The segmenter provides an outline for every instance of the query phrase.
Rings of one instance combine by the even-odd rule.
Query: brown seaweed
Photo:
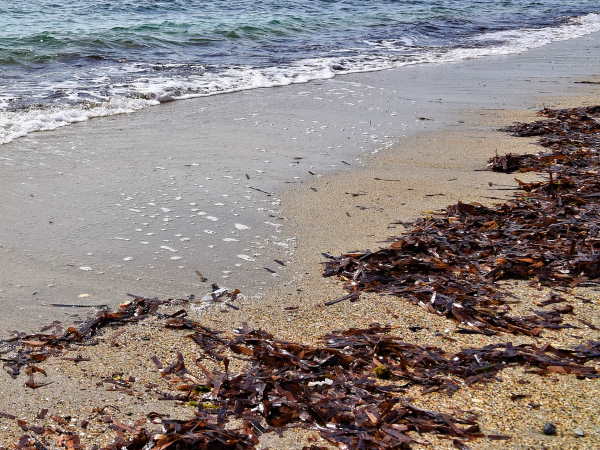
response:
[[[519,136],[541,136],[540,144],[550,150],[536,155],[509,155],[493,158],[490,162],[491,169],[505,172],[520,171],[542,171],[547,175],[542,181],[527,183],[517,180],[520,193],[507,202],[490,207],[475,203],[459,203],[448,207],[438,215],[417,220],[404,235],[391,239],[386,247],[374,252],[355,252],[329,258],[324,264],[324,276],[335,276],[344,280],[346,289],[356,295],[364,291],[390,294],[404,298],[422,307],[429,312],[445,316],[467,326],[489,334],[497,332],[537,335],[545,328],[552,329],[565,327],[561,316],[569,312],[558,309],[549,312],[522,317],[511,316],[505,292],[496,282],[502,280],[523,279],[538,285],[571,287],[580,284],[596,283],[600,275],[600,166],[600,106],[567,110],[545,110],[541,113],[551,119],[527,124],[518,124],[505,129]]]
[[[101,329],[112,326],[121,326],[140,321],[157,312],[159,307],[166,304],[175,304],[190,301],[188,300],[165,300],[153,299],[130,295],[134,300],[121,304],[116,311],[103,310],[76,327],[72,326],[63,331],[59,329],[59,333],[37,333],[31,334],[17,333],[15,337],[0,342],[1,346],[8,348],[0,352],[0,358],[6,371],[14,378],[18,375],[23,367],[28,366],[29,371],[36,369],[33,364],[43,361],[52,356],[59,355],[72,344],[80,344],[90,341]],[[36,384],[31,378],[34,373],[30,373],[29,384]]]
[[[499,372],[513,366],[521,366],[539,374],[574,374],[579,377],[598,378],[598,370],[584,363],[600,357],[600,342],[590,342],[572,349],[561,349],[550,346],[499,344],[463,350],[452,355],[439,348],[409,344],[390,334],[393,329],[375,324],[367,329],[353,329],[331,333],[323,337],[324,346],[312,346],[278,340],[268,333],[260,330],[240,329],[237,337],[228,340],[218,335],[206,356],[226,364],[226,350],[242,356],[249,362],[249,366],[233,378],[226,372],[205,372],[206,380],[196,386],[185,386],[193,394],[185,399],[196,398],[200,414],[210,413],[244,420],[247,436],[254,436],[252,429],[262,432],[293,426],[315,428],[330,442],[350,448],[406,448],[417,440],[411,432],[439,434],[457,440],[462,446],[464,441],[482,437],[474,416],[459,417],[417,408],[400,395],[412,385],[422,386],[425,391],[442,390],[450,394],[463,386],[496,380]],[[202,336],[207,334],[207,329],[188,320],[187,328],[197,328]],[[493,439],[506,439],[506,436],[488,436]],[[178,367],[182,369],[183,363],[178,355]]]

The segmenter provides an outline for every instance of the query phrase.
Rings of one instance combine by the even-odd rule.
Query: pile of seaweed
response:
[[[278,340],[267,332],[244,327],[231,336],[210,329],[181,315],[163,320],[166,328],[190,331],[186,336],[198,345],[198,358],[193,368],[187,367],[182,353],[174,353],[172,363],[166,364],[155,356],[152,358],[159,372],[172,385],[172,392],[161,392],[161,399],[178,401],[195,408],[195,414],[187,420],[172,420],[153,413],[147,419],[162,426],[161,432],[149,430],[145,419],[134,426],[125,425],[105,414],[101,418],[118,437],[106,450],[151,448],[198,449],[255,449],[261,434],[295,427],[317,430],[325,440],[344,448],[409,448],[412,443],[428,443],[420,435],[431,434],[450,439],[457,448],[466,448],[465,441],[484,437],[497,440],[511,439],[509,436],[481,433],[475,414],[464,412],[454,415],[415,407],[403,394],[411,387],[420,386],[424,392],[441,391],[450,395],[462,387],[498,380],[498,373],[510,367],[521,366],[536,374],[572,374],[580,378],[598,378],[598,371],[585,363],[600,357],[600,342],[589,342],[570,349],[556,348],[550,345],[537,346],[529,344],[514,345],[507,343],[467,349],[451,354],[439,348],[409,344],[394,336],[392,327],[374,324],[367,328],[332,332],[322,337],[322,345],[312,346]],[[79,434],[55,426],[40,426],[20,420],[18,424],[26,433],[15,448],[48,448],[48,440],[67,448],[81,448]],[[231,374],[229,369],[232,358],[245,360],[246,366],[237,374]],[[216,369],[209,369],[201,361],[211,359]],[[83,433],[88,424],[81,424]]]
[[[519,190],[512,200],[492,207],[461,203],[449,206],[437,216],[418,219],[404,235],[391,239],[388,247],[372,252],[354,252],[335,257],[328,255],[323,275],[341,277],[350,293],[338,300],[357,300],[361,292],[377,292],[399,296],[423,307],[426,311],[452,318],[464,326],[483,333],[507,332],[537,336],[543,328],[554,329],[570,326],[562,323],[562,315],[573,312],[569,305],[523,317],[511,316],[506,292],[496,282],[502,280],[516,279],[529,280],[535,285],[572,287],[578,285],[597,285],[600,269],[600,107],[595,107],[541,111],[550,119],[529,123],[519,123],[505,129],[517,136],[540,136],[539,142],[546,150],[537,154],[498,156],[490,160],[489,169],[502,172],[527,171],[543,172],[543,177],[539,181],[527,183],[517,179]]]
[[[322,437],[334,444],[346,448],[407,448],[413,442],[427,443],[416,438],[415,434],[433,433],[450,439],[461,449],[465,441],[483,437],[474,415],[465,413],[459,417],[416,407],[400,395],[412,386],[422,386],[425,391],[442,390],[451,394],[462,386],[496,380],[498,372],[513,366],[526,367],[537,373],[573,374],[582,378],[598,377],[597,370],[584,364],[600,356],[600,342],[590,342],[568,350],[545,346],[503,344],[467,349],[452,355],[438,348],[412,345],[390,335],[392,329],[375,324],[368,328],[333,332],[323,337],[323,346],[312,346],[282,341],[263,331],[244,328],[237,331],[237,336],[229,339],[190,320],[179,318],[168,321],[166,326],[193,330],[191,337],[208,357],[221,362],[224,371],[210,371],[204,367],[202,380],[188,371],[179,353],[174,362],[165,368],[160,360],[156,362],[163,376],[168,377],[177,393],[174,399],[198,406],[196,417],[186,421],[164,421],[166,432],[154,437],[142,429],[132,442],[151,443],[159,448],[174,443],[184,448],[250,448],[256,444],[260,434],[290,427],[304,427],[318,430]],[[249,365],[239,375],[231,376],[228,371],[229,358],[227,354],[247,358]],[[229,419],[243,420],[235,433],[216,435],[214,429],[206,429],[207,424],[221,424],[225,430]],[[491,439],[509,439],[508,435],[486,435]],[[211,433],[216,436],[208,443]]]
[[[188,420],[174,420],[154,412],[128,426],[102,411],[101,421],[118,437],[105,449],[255,449],[262,434],[294,428],[316,430],[327,442],[342,448],[408,449],[414,443],[426,444],[426,434],[449,439],[457,448],[465,448],[468,441],[480,438],[503,440],[510,436],[483,434],[473,413],[430,411],[415,406],[406,393],[416,387],[425,392],[437,391],[450,395],[460,389],[480,383],[500,381],[499,372],[511,367],[524,367],[528,373],[598,378],[600,371],[588,362],[600,359],[600,342],[592,341],[568,349],[545,345],[503,343],[451,352],[433,346],[408,344],[395,335],[392,327],[373,324],[367,328],[329,332],[314,346],[280,340],[267,332],[244,327],[231,334],[213,330],[188,318],[185,308],[171,314],[162,313],[160,307],[177,303],[136,297],[114,312],[102,311],[76,328],[18,335],[0,345],[0,358],[10,376],[29,375],[25,385],[34,390],[45,387],[33,377],[46,373],[39,363],[96,340],[103,329],[131,324],[151,316],[197,344],[198,357],[190,367],[181,353],[174,352],[170,364],[152,356],[158,374],[169,382],[170,391],[159,393],[161,399],[184,403],[194,409]],[[560,289],[583,284],[595,284],[600,274],[599,205],[600,193],[599,158],[600,107],[542,111],[548,120],[516,125],[507,129],[519,136],[539,136],[546,151],[536,155],[508,155],[491,159],[491,170],[544,172],[546,178],[532,183],[519,182],[520,192],[509,202],[493,207],[461,203],[449,207],[438,216],[418,220],[407,233],[390,241],[387,247],[375,252],[352,252],[325,262],[325,275],[344,278],[349,293],[334,302],[358,299],[361,292],[369,291],[395,295],[421,305],[427,311],[457,320],[466,332],[538,335],[544,329],[567,328],[561,316],[574,313],[572,306],[556,293],[539,305],[553,307],[525,317],[511,316],[508,294],[497,281],[517,278]],[[81,435],[61,417],[54,418],[54,425],[41,425],[20,420],[8,412],[0,411],[0,418],[14,420],[25,433],[13,447],[20,449],[82,448],[81,439],[88,424],[81,423]],[[129,380],[118,381],[125,394],[131,386]],[[233,360],[242,367],[232,373]],[[307,450],[323,448],[312,444]],[[42,421],[47,410],[37,416]]]

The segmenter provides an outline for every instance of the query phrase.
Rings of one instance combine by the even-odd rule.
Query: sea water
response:
[[[600,30],[600,3],[596,0],[540,0],[535,2],[522,0],[362,0],[69,0],[30,0],[26,1],[0,0],[0,145],[35,131],[51,129],[99,116],[130,112],[166,101],[325,79],[346,73],[387,69],[422,63],[442,63],[464,59],[520,52],[555,41],[577,37]]]

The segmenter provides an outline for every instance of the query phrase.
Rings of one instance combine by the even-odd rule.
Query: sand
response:
[[[493,189],[498,185],[512,185],[514,176],[482,171],[488,158],[496,153],[537,151],[530,139],[514,138],[494,130],[499,126],[536,117],[529,111],[476,111],[464,112],[461,127],[450,130],[426,132],[405,139],[400,146],[371,157],[363,167],[347,172],[317,177],[294,187],[281,196],[281,216],[287,228],[295,231],[296,247],[287,272],[282,272],[278,282],[259,302],[249,299],[237,301],[239,312],[220,305],[200,313],[191,308],[190,316],[215,329],[230,330],[243,323],[272,332],[279,338],[313,343],[327,330],[366,326],[374,321],[398,327],[396,331],[407,342],[434,345],[450,350],[496,342],[574,344],[582,339],[599,338],[598,332],[585,329],[548,332],[541,338],[506,335],[493,337],[453,334],[455,324],[400,299],[366,294],[356,303],[343,302],[329,307],[323,306],[324,301],[339,297],[343,292],[339,282],[321,277],[321,252],[337,253],[357,249],[375,249],[389,236],[401,233],[403,228],[400,224],[458,201],[490,203],[505,197],[511,192]],[[71,352],[92,359],[78,364],[54,358],[43,365],[52,384],[35,391],[23,387],[24,378],[12,380],[2,372],[0,379],[1,411],[8,412],[33,423],[51,423],[51,419],[38,420],[34,417],[44,407],[52,414],[71,417],[74,431],[81,420],[90,420],[91,424],[84,437],[86,445],[107,443],[113,436],[98,419],[99,407],[123,423],[132,423],[150,411],[164,412],[176,418],[189,416],[190,408],[171,402],[157,400],[157,392],[168,387],[149,358],[154,355],[167,362],[173,361],[176,350],[182,351],[191,367],[195,356],[194,345],[183,337],[185,332],[164,329],[154,319],[120,330],[107,330],[96,345]],[[577,380],[573,375],[544,377],[524,373],[520,368],[501,372],[502,381],[461,390],[452,397],[438,394],[421,395],[417,390],[408,394],[416,404],[443,411],[468,410],[480,413],[480,422],[485,432],[511,435],[511,441],[478,440],[469,444],[475,448],[600,448],[600,422],[597,405],[600,387],[596,380]],[[315,433],[289,431],[280,436],[266,435],[261,438],[262,448],[299,449],[311,443],[324,444]],[[575,294],[590,298],[592,303],[586,304],[573,297],[569,297],[578,315],[600,327],[599,300],[597,293],[578,288]],[[535,291],[521,283],[513,283],[513,291],[522,302],[515,311],[527,311],[548,291]],[[110,390],[111,383],[100,383],[104,379],[131,376],[136,378],[134,396]],[[0,444],[7,446],[22,433],[11,421],[0,419]],[[542,99],[536,104],[577,105],[596,103],[593,96]],[[558,428],[558,436],[546,436],[540,433],[545,422],[554,422]],[[451,442],[423,436],[438,448],[451,448]],[[510,394],[524,394],[529,397],[513,402]],[[423,326],[420,332],[411,332],[408,326]],[[584,437],[576,437],[575,430],[583,431]],[[291,306],[299,308],[292,311],[283,309]]]
[[[558,42],[520,54],[495,56],[449,64],[424,64],[386,71],[343,75],[333,79],[277,88],[255,90],[169,103],[132,114],[100,118],[49,132],[35,133],[0,147],[0,305],[0,336],[16,328],[32,330],[51,320],[73,320],[85,310],[54,307],[50,304],[116,305],[129,293],[149,296],[178,297],[206,292],[195,273],[196,269],[226,287],[234,281],[248,296],[259,296],[280,280],[262,268],[266,266],[284,276],[286,269],[273,265],[273,258],[286,260],[296,232],[282,217],[279,198],[291,188],[304,189],[319,178],[359,168],[370,153],[396,147],[402,154],[416,134],[445,130],[458,136],[471,131],[461,114],[466,110],[476,111],[478,121],[501,109],[534,109],[540,105],[535,96],[575,94],[581,90],[597,91],[597,86],[574,84],[600,71],[600,59],[595,57],[600,40],[599,33],[576,39]],[[405,216],[440,205],[467,190],[465,177],[436,186],[455,176],[440,169],[446,164],[450,173],[464,155],[457,151],[455,162],[432,153],[420,155],[421,151],[399,159],[415,191],[399,190],[402,199],[389,214],[397,210]],[[354,205],[377,200],[368,196],[358,196],[349,213],[370,222],[369,213],[383,215],[373,210],[359,211]],[[370,185],[347,187],[346,192],[373,191],[391,183],[370,181]],[[317,194],[311,191],[307,205],[322,197],[323,189]],[[429,206],[410,209],[407,205],[418,200]],[[434,190],[421,182],[421,175],[430,179]],[[447,197],[423,198],[427,194],[445,193]],[[236,222],[251,227],[245,230],[236,229]]]

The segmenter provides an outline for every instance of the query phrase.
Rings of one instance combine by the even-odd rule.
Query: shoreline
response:
[[[462,130],[458,114],[467,108],[513,109],[524,106],[532,97],[546,95],[549,89],[575,93],[594,86],[572,84],[600,71],[600,63],[587,56],[597,48],[600,33],[582,38],[556,43],[519,55],[345,76],[327,81],[192,100],[126,116],[106,118],[24,138],[4,146],[0,169],[4,220],[0,228],[0,261],[6,263],[0,274],[0,300],[7,311],[0,322],[0,335],[13,329],[15,324],[31,330],[53,319],[72,320],[85,309],[53,308],[48,304],[113,305],[127,293],[148,296],[180,297],[205,295],[209,287],[198,279],[195,271],[225,287],[235,280],[249,297],[261,297],[267,288],[280,282],[266,267],[284,278],[287,269],[272,260],[289,261],[296,239],[280,213],[280,195],[335,172],[349,174],[373,153],[409,141],[417,134],[441,129]]]
[[[514,138],[493,130],[514,120],[529,120],[535,117],[528,111],[494,112],[473,111],[464,115],[466,130],[433,132],[412,137],[404,142],[403,151],[384,152],[371,159],[366,167],[350,172],[325,176],[317,182],[300,186],[282,196],[282,214],[289,219],[293,214],[293,226],[299,230],[294,279],[268,293],[261,302],[239,301],[239,311],[216,306],[198,315],[190,310],[190,317],[211,328],[230,330],[246,322],[252,327],[267,329],[281,339],[312,343],[327,330],[366,326],[372,322],[389,323],[399,327],[397,332],[405,341],[451,349],[489,344],[490,338],[479,335],[447,335],[452,326],[446,318],[424,313],[420,308],[392,297],[366,294],[356,303],[345,302],[329,307],[321,305],[343,293],[340,282],[321,278],[320,251],[337,254],[356,249],[377,248],[377,243],[401,232],[402,228],[389,228],[390,223],[409,220],[458,201],[495,202],[486,196],[504,197],[507,192],[491,190],[488,181],[501,185],[511,184],[515,175],[473,171],[483,168],[488,158],[495,154],[533,152],[540,150],[526,138]],[[594,384],[567,376],[555,380],[534,376],[528,385],[519,384],[524,374],[520,368],[502,372],[503,384],[463,390],[452,397],[437,394],[419,395],[416,390],[408,392],[418,406],[444,410],[465,409],[479,411],[486,432],[512,435],[511,446],[544,445],[554,448],[587,448],[600,437],[593,429]],[[180,334],[165,331],[149,321],[121,330],[108,331],[98,347],[80,350],[101,360],[101,365],[50,360],[44,366],[55,385],[43,387],[44,401],[37,391],[23,391],[21,379],[6,379],[1,394],[8,400],[4,411],[19,412],[18,417],[51,406],[55,415],[81,417],[89,412],[79,401],[87,402],[101,394],[107,404],[121,402],[122,410],[114,415],[127,422],[152,408],[179,418],[189,413],[189,408],[145,397],[129,399],[118,392],[108,392],[94,384],[116,372],[136,375],[139,383],[156,382],[156,370],[149,359],[147,337],[152,341],[152,350],[162,361],[171,361],[174,344],[188,358],[194,358],[194,348],[173,339]],[[262,447],[301,449],[314,434],[289,430],[281,437],[269,436]],[[536,291],[515,282],[515,293],[529,302],[545,298],[547,291]],[[559,421],[561,434],[551,438],[535,432],[541,423],[548,420]],[[567,331],[555,331],[544,339],[561,346],[579,342]],[[507,399],[510,392],[529,396],[531,401],[543,405],[536,411]],[[594,96],[563,98],[556,107],[594,103]],[[519,343],[540,342],[524,336],[500,335],[491,340]],[[507,442],[479,440],[469,444],[476,448],[506,448]],[[582,426],[588,433],[585,438],[576,438],[565,432]],[[445,448],[450,442],[428,437],[437,448]],[[423,327],[419,333],[407,332],[407,325]],[[427,173],[431,183],[422,183],[422,173]],[[583,389],[588,394],[582,398],[576,393]],[[586,307],[573,300],[580,312]],[[499,386],[507,395],[496,395]],[[596,310],[593,322],[600,326]],[[320,205],[313,200],[319,194]],[[526,179],[526,174],[519,174],[519,179]]]
[[[39,131],[49,131],[83,121],[120,114],[128,114],[169,102],[240,92],[253,89],[282,87],[291,85],[332,79],[340,75],[358,74],[405,68],[413,65],[454,63],[472,59],[518,54],[554,43],[586,36],[600,31],[599,13],[594,11],[577,15],[571,15],[553,24],[548,23],[539,28],[522,27],[509,30],[485,32],[473,35],[458,47],[422,48],[400,60],[387,53],[380,55],[367,53],[346,57],[326,56],[302,58],[281,66],[253,67],[233,67],[228,70],[228,76],[218,79],[218,73],[212,73],[219,81],[203,79],[188,73],[189,79],[184,75],[169,80],[163,85],[155,80],[139,90],[129,87],[139,95],[127,96],[116,95],[103,103],[96,104],[66,105],[63,110],[46,109],[36,110],[34,105],[32,110],[8,109],[5,113],[7,117],[0,129],[8,134],[0,135],[0,145]],[[186,94],[177,93],[176,86],[178,82],[193,88]],[[476,44],[490,40],[497,43],[481,46]],[[387,49],[387,45],[382,43],[379,50]],[[147,63],[139,62],[139,71]],[[183,63],[174,63],[173,67],[186,65]]]

